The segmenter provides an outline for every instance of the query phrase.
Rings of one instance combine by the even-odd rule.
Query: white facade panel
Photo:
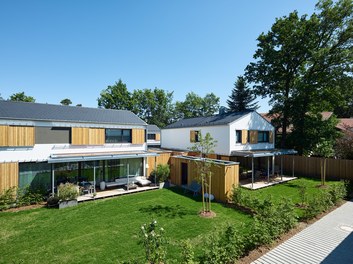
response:
[[[161,129],[161,147],[163,148],[181,150],[187,150],[195,144],[190,141],[190,131],[194,130],[201,131],[202,135],[204,136],[208,133],[217,141],[217,145],[214,150],[216,154],[225,155],[230,155],[229,140],[230,137],[229,132],[229,128],[227,124],[223,126],[208,126],[188,128],[166,129]]]
[[[37,144],[32,148],[0,148],[0,162],[36,162],[47,161],[51,154],[73,154],[82,153],[86,154],[91,153],[96,153],[123,152],[145,151],[147,148],[146,142],[145,144],[136,145],[128,144],[108,144],[101,146],[89,146],[73,147],[68,144]]]
[[[274,127],[257,113],[256,112],[252,112],[237,120],[230,124],[230,139],[229,143],[230,147],[230,151],[252,150],[269,149],[274,149],[274,143],[259,143],[255,144],[245,143],[247,144],[236,143],[236,130],[247,130],[268,131],[272,131],[274,137]]]

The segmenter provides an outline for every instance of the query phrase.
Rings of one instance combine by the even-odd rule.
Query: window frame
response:
[[[132,143],[132,129],[124,129],[106,128],[105,131],[105,142],[106,144],[125,143]],[[108,135],[108,131],[120,131],[120,134],[118,135]],[[126,132],[129,131],[127,136]],[[109,141],[108,139],[109,136]],[[128,138],[127,140],[125,139]],[[115,141],[114,139],[115,137]]]
[[[238,144],[242,144],[242,130],[235,130],[235,143]]]
[[[269,135],[270,133],[269,132],[271,131],[258,131],[258,143],[269,143]]]

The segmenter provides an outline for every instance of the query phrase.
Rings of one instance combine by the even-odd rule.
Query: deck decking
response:
[[[111,197],[117,196],[134,193],[146,191],[159,189],[159,186],[155,186],[151,185],[153,186],[148,186],[138,187],[135,189],[127,190],[123,188],[112,189],[110,190],[98,191],[97,190],[95,198],[92,194],[88,194],[82,195],[77,198],[78,202],[82,202]]]
[[[240,182],[240,186],[245,188],[254,190],[264,188],[275,185],[280,183],[287,182],[292,180],[297,179],[297,177],[293,177],[285,176],[281,177],[280,176],[273,178],[274,177],[270,177],[270,181],[268,183],[267,178],[263,178],[259,180],[255,180],[253,184],[252,185],[251,179],[241,180]]]

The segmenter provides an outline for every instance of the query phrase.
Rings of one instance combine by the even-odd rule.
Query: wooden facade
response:
[[[172,154],[172,152],[164,152],[162,153],[158,153],[161,155],[154,157],[148,157],[147,160],[148,167],[147,171],[147,175],[145,176],[149,177],[150,176],[152,171],[154,170],[155,166],[157,166],[160,164],[169,164],[170,162],[170,158]]]
[[[0,126],[0,146],[9,147],[21,147],[34,146],[35,142],[35,128],[30,126]]]
[[[145,129],[132,129],[132,144],[144,144],[145,142]]]
[[[156,133],[155,135],[155,139],[156,141],[160,141],[160,133]]]
[[[211,181],[211,190],[216,200],[224,202],[228,201],[232,191],[233,185],[237,186],[239,183],[239,164],[232,164],[230,165],[218,163],[214,163],[211,167],[212,176]],[[191,184],[193,180],[199,181],[199,176],[197,168],[197,162],[201,162],[199,161],[182,157],[170,157],[171,173],[171,183],[178,185],[182,185],[182,163],[187,164],[187,184]]]
[[[0,163],[0,192],[1,192],[8,189],[12,187],[17,187],[18,185],[19,171],[19,166],[17,162],[12,162],[10,163]]]

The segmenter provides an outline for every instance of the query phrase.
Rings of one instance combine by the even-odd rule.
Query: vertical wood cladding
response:
[[[144,144],[145,142],[145,129],[132,129],[132,144]]]
[[[242,130],[241,144],[246,144],[248,141],[248,130]]]
[[[269,143],[274,143],[274,136],[272,131],[269,131]]]
[[[257,144],[258,142],[258,131],[254,130],[251,130],[250,133],[250,144]]]
[[[19,172],[18,169],[19,167],[17,162],[13,162],[11,163],[0,163],[0,192],[4,190],[8,189],[12,187],[17,187],[18,185],[18,181],[19,175],[18,177]]]
[[[85,128],[73,127],[71,131],[72,138],[71,139],[71,144],[74,145],[101,145],[105,144],[105,129],[101,128]]]
[[[34,127],[26,126],[0,126],[0,146],[18,147],[25,146],[34,146],[35,142],[35,129]]]
[[[156,141],[160,141],[160,133],[156,133],[155,135],[156,135],[155,139]]]

